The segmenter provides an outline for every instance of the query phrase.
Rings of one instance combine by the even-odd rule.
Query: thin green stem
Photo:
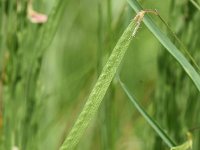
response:
[[[124,91],[125,93],[134,105],[136,108],[144,118],[149,124],[156,132],[163,140],[167,145],[171,148],[175,146],[176,146],[175,142],[173,142],[170,138],[164,131],[154,120],[154,119],[151,118],[145,110],[138,102],[135,97],[130,94],[131,93],[125,85],[120,79],[119,77],[118,80],[120,84],[120,85]]]
[[[159,13],[158,16],[160,19],[166,26],[173,36],[178,42],[183,49],[184,51],[190,59],[198,71],[200,72],[200,68],[196,61],[195,60],[187,49],[177,36],[175,33],[170,27],[167,23],[161,16]]]

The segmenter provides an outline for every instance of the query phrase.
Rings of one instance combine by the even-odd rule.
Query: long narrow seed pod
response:
[[[96,83],[84,107],[77,120],[69,134],[60,148],[60,150],[69,150],[74,149],[77,144],[80,140],[80,139],[87,127],[90,121],[94,118],[99,106],[102,101],[111,82],[118,68],[131,41],[132,37],[134,37],[144,16],[144,14],[148,11],[140,11],[126,29],[123,34],[120,38],[113,50],[112,53],[103,69],[103,70]]]

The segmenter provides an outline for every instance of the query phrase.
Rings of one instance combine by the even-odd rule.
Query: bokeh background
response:
[[[25,17],[21,19],[12,18],[12,13],[5,15],[1,19],[1,40],[6,42],[1,42],[1,55],[9,53],[12,62],[5,71],[8,77],[6,81],[1,80],[1,93],[4,93],[1,99],[1,118],[4,117],[1,122],[1,146],[6,149],[15,146],[19,147],[25,145],[23,149],[40,149],[57,150],[60,146],[69,132],[82,109],[100,73],[117,41],[127,26],[135,16],[135,12],[131,9],[126,0],[68,0],[61,12],[60,19],[52,18],[52,23],[57,23],[57,27],[51,41],[47,45],[44,52],[40,55],[37,67],[31,65],[31,59],[35,56],[34,49],[35,41],[39,38],[37,33],[43,25],[33,24]],[[180,144],[187,140],[186,132],[190,131],[193,135],[194,145],[194,149],[199,150],[200,130],[189,130],[199,126],[200,122],[199,110],[200,106],[200,97],[198,91],[182,69],[151,33],[143,23],[135,38],[132,42],[124,58],[119,70],[120,77],[146,110],[170,136],[173,140]],[[95,118],[86,131],[76,149],[85,150],[134,150],[154,150],[169,149],[162,141],[141,115],[137,111],[118,84],[116,79],[114,79],[105,97]],[[149,1],[139,0],[140,4],[146,9],[157,9],[159,13],[170,26],[198,63],[200,62],[199,45],[200,40],[199,27],[200,11],[192,4],[190,0],[171,0],[163,1],[147,0]],[[33,102],[25,109],[28,102],[24,101],[25,84],[27,79],[25,75],[32,66],[37,72],[29,86],[34,96]],[[34,9],[45,14],[49,14],[55,2],[54,0],[33,0]],[[180,46],[166,27],[157,16],[151,16],[154,21],[164,33],[170,37],[179,48]],[[20,78],[25,78],[24,80],[18,79],[15,75],[20,73]],[[15,23],[19,24],[20,29],[13,27]],[[17,41],[17,46],[12,47],[13,41]],[[4,71],[2,64],[1,66],[1,75]],[[12,91],[17,93],[12,98]],[[1,58],[1,63],[3,64],[5,58]],[[24,113],[29,115],[25,115],[26,120],[23,120]],[[40,49],[37,49],[36,53],[40,53]],[[51,34],[44,38],[50,38]],[[23,144],[25,138],[27,141]],[[17,62],[18,66],[14,66]],[[31,86],[35,83],[35,87]]]

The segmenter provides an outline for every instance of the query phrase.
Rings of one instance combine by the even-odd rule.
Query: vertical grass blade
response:
[[[199,75],[189,62],[187,60],[177,47],[173,44],[167,36],[160,31],[160,30],[150,18],[146,15],[145,17],[144,15],[144,22],[145,24],[148,28],[154,35],[159,41],[168,51],[179,63],[185,71],[187,74],[191,79],[199,91],[200,91],[200,77]],[[142,8],[136,0],[128,0],[129,3],[132,8],[137,12],[141,10]]]
[[[60,148],[60,150],[65,150],[74,149],[87,127],[92,118],[94,118],[95,115],[103,98],[104,97],[109,86],[116,72],[129,45],[131,41],[132,33],[134,29],[135,25],[133,20],[126,29],[114,48],[112,53],[103,69],[101,74],[98,79],[85,105],[76,122],[69,134],[67,138],[65,140],[63,144]]]
[[[131,93],[121,80],[119,78],[118,82],[119,80],[120,85],[125,93],[131,101],[136,108],[144,118],[155,131],[163,140],[170,148],[174,147],[176,145],[175,142],[173,142],[170,138],[160,126],[152,119],[142,107],[137,101],[135,97],[130,94]]]

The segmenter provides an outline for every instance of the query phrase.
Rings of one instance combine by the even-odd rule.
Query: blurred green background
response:
[[[58,149],[69,132],[82,109],[100,73],[117,41],[127,26],[135,16],[135,12],[131,9],[126,0],[67,0],[59,20],[53,17],[52,22],[58,24],[55,35],[40,58],[39,71],[33,83],[36,84],[35,93],[37,101],[33,108],[35,112],[30,116],[30,122],[24,130],[32,130],[35,121],[37,125],[26,139],[30,145],[38,145],[34,149],[43,149],[54,150]],[[119,71],[121,78],[139,100],[146,110],[170,135],[176,142],[180,144],[187,140],[186,133],[189,129],[194,128],[200,124],[200,117],[198,111],[200,102],[189,104],[189,100],[199,101],[200,97],[196,89],[181,68],[176,62],[165,50],[155,37],[149,31],[143,23],[124,58]],[[90,125],[77,147],[77,149],[84,150],[90,149],[101,150],[110,150],[114,149],[119,150],[168,149],[166,145],[157,136],[141,115],[137,111],[114,79],[95,118]],[[191,3],[189,0],[180,1],[176,0],[160,1],[150,0],[146,1],[140,0],[140,4],[146,9],[157,9],[159,13],[165,20],[192,54],[196,61],[200,62],[199,51],[199,45],[200,35],[198,34],[200,13]],[[34,55],[34,46],[35,42],[38,38],[37,33],[43,25],[33,24],[24,17],[24,21],[16,19],[18,23],[25,21],[21,29],[12,30],[12,17],[5,16],[1,18],[1,55],[3,56],[7,51],[11,53],[11,57],[15,65],[15,57],[17,62],[23,59],[22,63],[26,71],[31,67],[31,60]],[[23,94],[17,94],[15,103],[9,97],[12,78],[16,74],[11,68],[6,71],[11,79],[1,85],[3,89],[0,93],[5,93],[1,99],[2,108],[2,112],[7,112],[3,121],[3,128],[1,125],[1,145],[5,147],[5,140],[7,140],[8,145],[20,147],[23,140],[21,131],[23,127],[24,122],[17,117],[23,118],[23,108],[22,104]],[[49,14],[55,2],[54,0],[34,0],[34,9],[45,14]],[[18,56],[18,52],[12,55],[12,48],[8,46],[13,43],[3,42],[9,39],[9,32],[18,38],[22,37],[23,40],[18,39],[19,46],[17,48],[22,51],[25,57]],[[165,25],[161,22],[157,16],[151,16],[161,30],[171,37]],[[199,129],[194,132],[194,149],[198,150],[199,144]],[[24,85],[25,81],[19,83],[14,91],[25,93],[19,86]],[[4,30],[5,26],[7,33],[7,37],[4,41]],[[1,75],[3,71],[3,65],[1,65]],[[33,106],[31,103],[29,111]],[[10,127],[10,123],[15,125]]]

